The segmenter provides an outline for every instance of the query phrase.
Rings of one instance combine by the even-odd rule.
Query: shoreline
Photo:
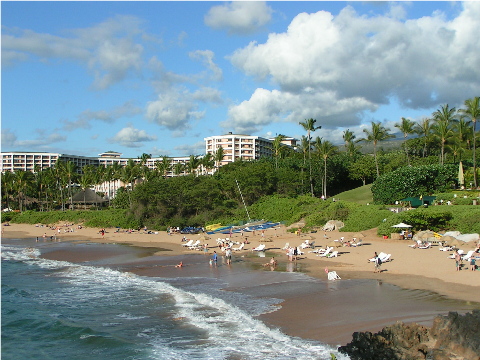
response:
[[[466,261],[461,272],[456,272],[454,259],[448,259],[449,252],[438,251],[438,246],[434,246],[430,249],[414,249],[407,247],[412,241],[384,239],[376,235],[375,229],[361,232],[366,236],[363,240],[364,245],[357,247],[340,247],[338,257],[325,259],[308,252],[313,249],[304,249],[305,254],[296,261],[308,266],[308,275],[321,279],[326,279],[325,268],[336,272],[344,279],[373,279],[392,284],[407,289],[420,289],[435,292],[449,298],[480,303],[480,271],[469,271]],[[27,224],[12,224],[8,226],[2,225],[2,238],[13,238],[26,239],[39,237],[43,242],[42,233],[47,233],[47,237],[53,235],[58,236],[58,241],[84,241],[100,243],[116,243],[142,247],[168,249],[169,253],[164,255],[199,254],[199,252],[190,250],[180,246],[183,234],[168,235],[164,231],[157,234],[145,234],[140,232],[128,233],[117,233],[112,229],[107,229],[103,239],[98,229],[90,228],[75,229],[70,233],[59,232]],[[267,257],[273,255],[280,263],[289,263],[282,247],[287,243],[297,246],[303,242],[303,238],[287,232],[285,227],[281,226],[279,230],[267,229],[264,238],[272,241],[263,241],[259,232],[254,236],[248,233],[244,236],[234,233],[232,241],[240,241],[247,238],[250,243],[245,246],[245,251],[234,252],[233,256],[248,255],[244,258],[250,261],[266,262],[266,260],[259,260],[249,255],[256,254],[250,250],[264,242],[266,246]],[[323,232],[310,235],[316,238],[316,247],[325,246],[331,241],[343,237],[350,239],[353,233],[335,231],[325,232],[329,239],[323,239]],[[382,263],[382,272],[374,273],[374,265],[367,260],[375,253],[381,251],[392,254],[392,262]],[[208,245],[210,254],[215,250],[220,254],[218,247],[214,246],[216,237],[228,237],[228,235],[218,234],[205,241]],[[463,247],[465,252],[475,248],[474,243],[468,243]],[[202,235],[187,235],[187,238],[196,239]]]
[[[284,271],[297,265],[301,272],[315,279],[327,281],[325,268],[336,271],[342,279],[336,282],[330,281],[326,284],[333,287],[351,286],[349,280],[359,280],[361,284],[371,285],[370,280],[374,280],[380,286],[387,286],[395,291],[394,287],[404,290],[430,292],[440,302],[454,302],[460,311],[464,305],[471,308],[480,308],[480,271],[455,271],[455,261],[447,258],[448,253],[439,250],[435,247],[427,250],[413,249],[407,246],[408,241],[386,240],[372,234],[374,230],[365,231],[364,245],[356,248],[339,248],[340,254],[338,258],[324,259],[307,252],[295,262],[289,262],[282,248],[286,242],[297,246],[303,241],[294,234],[287,233],[283,227],[276,230],[268,229],[265,235],[272,242],[265,242],[267,250],[265,259],[250,250],[262,242],[261,234],[249,235],[245,251],[233,253],[235,267],[235,259],[252,264],[261,271],[270,271],[261,266],[273,256],[278,260],[279,265],[276,271]],[[378,310],[382,317],[378,319],[356,319],[357,313],[350,314],[352,320],[342,324],[337,323],[338,318],[349,312],[356,299],[349,299],[350,304],[343,308],[328,307],[326,303],[343,301],[334,297],[317,292],[313,290],[301,297],[295,295],[283,296],[280,291],[278,296],[284,300],[277,311],[260,315],[261,320],[280,328],[287,335],[323,341],[333,346],[351,341],[351,334],[356,331],[378,331],[398,320],[394,310]],[[195,255],[203,262],[206,256],[203,252],[186,249],[180,246],[183,235],[175,234],[170,236],[165,233],[154,234],[132,233],[116,233],[114,229],[107,229],[103,239],[98,229],[82,228],[70,233],[59,233],[57,243],[81,244],[85,243],[122,244],[134,248],[139,257],[137,263],[142,263],[142,257],[148,258],[148,264],[155,263],[155,257],[171,257],[172,266],[180,259],[191,259]],[[99,253],[76,251],[78,250],[56,250],[45,253],[42,257],[54,260],[62,260],[74,262],[92,261],[117,256],[117,252],[107,253]],[[13,224],[2,228],[2,238],[35,240],[37,236],[44,242],[43,233],[53,234],[53,230],[24,224]],[[374,251],[392,253],[392,262],[383,263],[381,273],[373,273],[373,264],[367,261]],[[311,235],[317,238],[316,243],[324,245],[331,240],[343,236],[348,240],[350,233],[327,232],[329,239],[322,239],[323,233]],[[160,276],[162,267],[156,269],[133,271],[143,276]],[[401,318],[417,322],[414,310],[405,309]],[[219,248],[214,246],[216,237],[209,239],[209,258],[215,249],[220,256]],[[433,314],[427,318],[418,318],[424,325],[428,325],[438,313]],[[235,234],[232,240],[239,241],[245,238]],[[201,235],[191,235],[186,238],[198,239]],[[360,308],[371,306],[367,304],[359,304]],[[319,323],[331,323],[330,327]],[[437,268],[431,268],[437,263]]]

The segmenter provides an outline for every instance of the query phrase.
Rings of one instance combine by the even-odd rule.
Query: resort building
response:
[[[273,156],[272,144],[274,139],[268,139],[256,136],[229,133],[228,134],[208,137],[204,139],[206,147],[205,149],[205,153],[214,155],[220,147],[223,148],[224,155],[223,160],[216,165],[220,167],[227,164],[241,159],[245,161],[259,159],[262,157],[269,157]],[[297,143],[297,139],[288,137],[281,142],[295,150]]]
[[[0,172],[8,171],[13,172],[21,170],[35,172],[54,166],[58,159],[65,162],[72,161],[77,167],[77,172],[81,173],[84,166],[88,165],[105,167],[116,163],[123,167],[126,166],[130,159],[122,157],[122,153],[112,151],[108,151],[97,155],[99,157],[88,157],[58,153],[36,152],[2,152],[2,161],[0,165]],[[223,159],[215,164],[217,168],[240,159],[247,161],[273,156],[272,144],[274,139],[268,139],[257,136],[234,134],[231,132],[225,135],[213,136],[205,138],[205,154],[210,154],[215,155],[216,151],[222,146],[224,153]],[[187,174],[185,168],[179,172],[178,164],[186,165],[189,161],[191,157],[168,157],[170,164],[170,170],[164,176],[170,177]],[[159,164],[163,162],[163,157],[160,157],[147,159],[145,164],[148,168],[153,169],[157,168]],[[288,137],[281,142],[295,150],[297,143],[297,139]],[[207,169],[200,165],[196,172],[198,174],[203,174],[212,173],[214,169]],[[138,158],[131,158],[136,163],[140,163],[142,160]]]
[[[77,166],[77,170],[80,174],[82,166],[89,165],[98,166],[98,159],[93,157],[87,157],[57,153],[35,152],[2,152],[2,160],[0,170],[2,173],[6,171],[14,172],[20,170],[34,172],[38,169],[39,170],[54,166],[57,159],[59,159],[66,162],[71,161]]]

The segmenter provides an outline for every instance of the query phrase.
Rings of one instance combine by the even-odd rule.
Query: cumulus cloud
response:
[[[108,123],[112,123],[116,120],[123,117],[132,117],[138,114],[142,113],[142,109],[136,106],[131,102],[126,102],[126,103],[109,111],[103,110],[91,111],[93,110],[88,109],[79,114],[77,120],[73,121],[69,121],[67,120],[63,121],[64,125],[62,130],[71,131],[81,128],[86,129],[91,129],[91,121],[100,121]]]
[[[223,77],[223,73],[221,69],[213,62],[214,54],[211,50],[197,50],[189,53],[190,58],[194,59],[199,60],[212,72],[211,79],[215,81],[220,81]]]
[[[299,119],[314,117],[329,126],[348,126],[361,123],[363,112],[372,111],[394,99],[402,106],[416,109],[429,108],[445,102],[457,103],[480,92],[480,53],[474,50],[480,48],[480,23],[476,20],[480,14],[480,3],[464,2],[462,10],[456,18],[448,21],[442,13],[436,12],[430,16],[403,21],[404,13],[398,4],[384,16],[359,16],[351,6],[347,6],[336,16],[323,10],[313,14],[301,13],[294,18],[284,33],[271,33],[265,43],[252,42],[247,46],[234,52],[230,57],[232,64],[247,74],[259,80],[268,80],[278,88],[274,90],[257,89],[250,99],[229,108],[229,118],[237,129],[254,130],[273,121],[290,121],[298,123]]]
[[[66,141],[66,136],[56,133],[46,134],[45,130],[39,129],[35,130],[38,134],[37,138],[35,139],[19,140],[16,134],[9,129],[2,129],[1,132],[2,147],[2,151],[14,151],[18,150],[39,151],[48,151],[53,144]]]
[[[157,140],[157,135],[149,135],[145,130],[141,130],[134,128],[131,124],[126,127],[122,129],[113,137],[108,139],[108,142],[131,148],[137,148],[142,147],[144,142],[148,142]]]
[[[187,94],[184,96],[179,92],[173,92],[159,94],[157,100],[153,101],[147,103],[146,116],[148,120],[162,127],[172,130],[180,128],[186,128],[196,109],[196,105]]]
[[[334,127],[341,123],[345,126],[354,125],[360,121],[360,113],[366,109],[373,111],[376,109],[376,105],[362,98],[337,99],[336,93],[332,91],[320,93],[314,92],[305,92],[297,94],[290,92],[276,90],[256,89],[251,98],[238,105],[234,105],[229,108],[227,121],[219,124],[226,129],[234,127],[234,131],[244,133],[252,133],[258,131],[265,126],[277,122],[288,122],[297,123],[311,117],[321,118],[321,125]],[[323,114],[317,117],[311,114]]]
[[[204,17],[204,21],[207,26],[220,30],[226,30],[231,34],[252,34],[271,21],[272,10],[265,2],[243,1],[236,1],[227,4],[214,6],[209,11]]]
[[[89,28],[75,29],[70,31],[67,36],[60,36],[13,28],[2,27],[2,65],[13,65],[18,62],[30,59],[38,59],[43,61],[53,59],[64,59],[75,60],[84,65],[93,73],[95,78],[93,87],[97,89],[104,89],[122,80],[131,72],[139,71],[142,63],[141,58],[143,47],[136,40],[137,35],[144,40],[149,35],[144,33],[141,27],[142,21],[134,16],[117,16]]]

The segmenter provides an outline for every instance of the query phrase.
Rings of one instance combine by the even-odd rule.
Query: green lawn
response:
[[[336,199],[353,202],[363,205],[365,205],[368,203],[373,204],[373,196],[371,190],[372,183],[368,185],[362,186],[351,190],[340,193],[334,196],[335,200]]]

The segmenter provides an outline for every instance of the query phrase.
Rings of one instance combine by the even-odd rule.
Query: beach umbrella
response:
[[[391,226],[394,228],[410,228],[413,226],[404,223],[402,222],[398,224]]]
[[[425,232],[419,237],[422,239],[427,239],[433,237],[434,237],[434,236],[433,232]]]
[[[365,238],[365,235],[363,233],[357,232],[358,233],[354,233],[352,237],[357,238],[361,238],[359,239],[364,238]]]
[[[464,176],[463,165],[461,161],[460,161],[459,165],[458,176],[458,182],[460,186],[463,186],[464,184]]]
[[[443,242],[447,242],[455,240],[457,240],[456,238],[450,235],[445,235],[447,236],[442,236],[440,240]]]
[[[343,245],[340,241],[336,240],[331,242],[326,246],[333,247],[342,247]]]
[[[448,245],[451,246],[456,247],[460,246],[465,245],[465,243],[455,238],[452,240],[447,242]]]

